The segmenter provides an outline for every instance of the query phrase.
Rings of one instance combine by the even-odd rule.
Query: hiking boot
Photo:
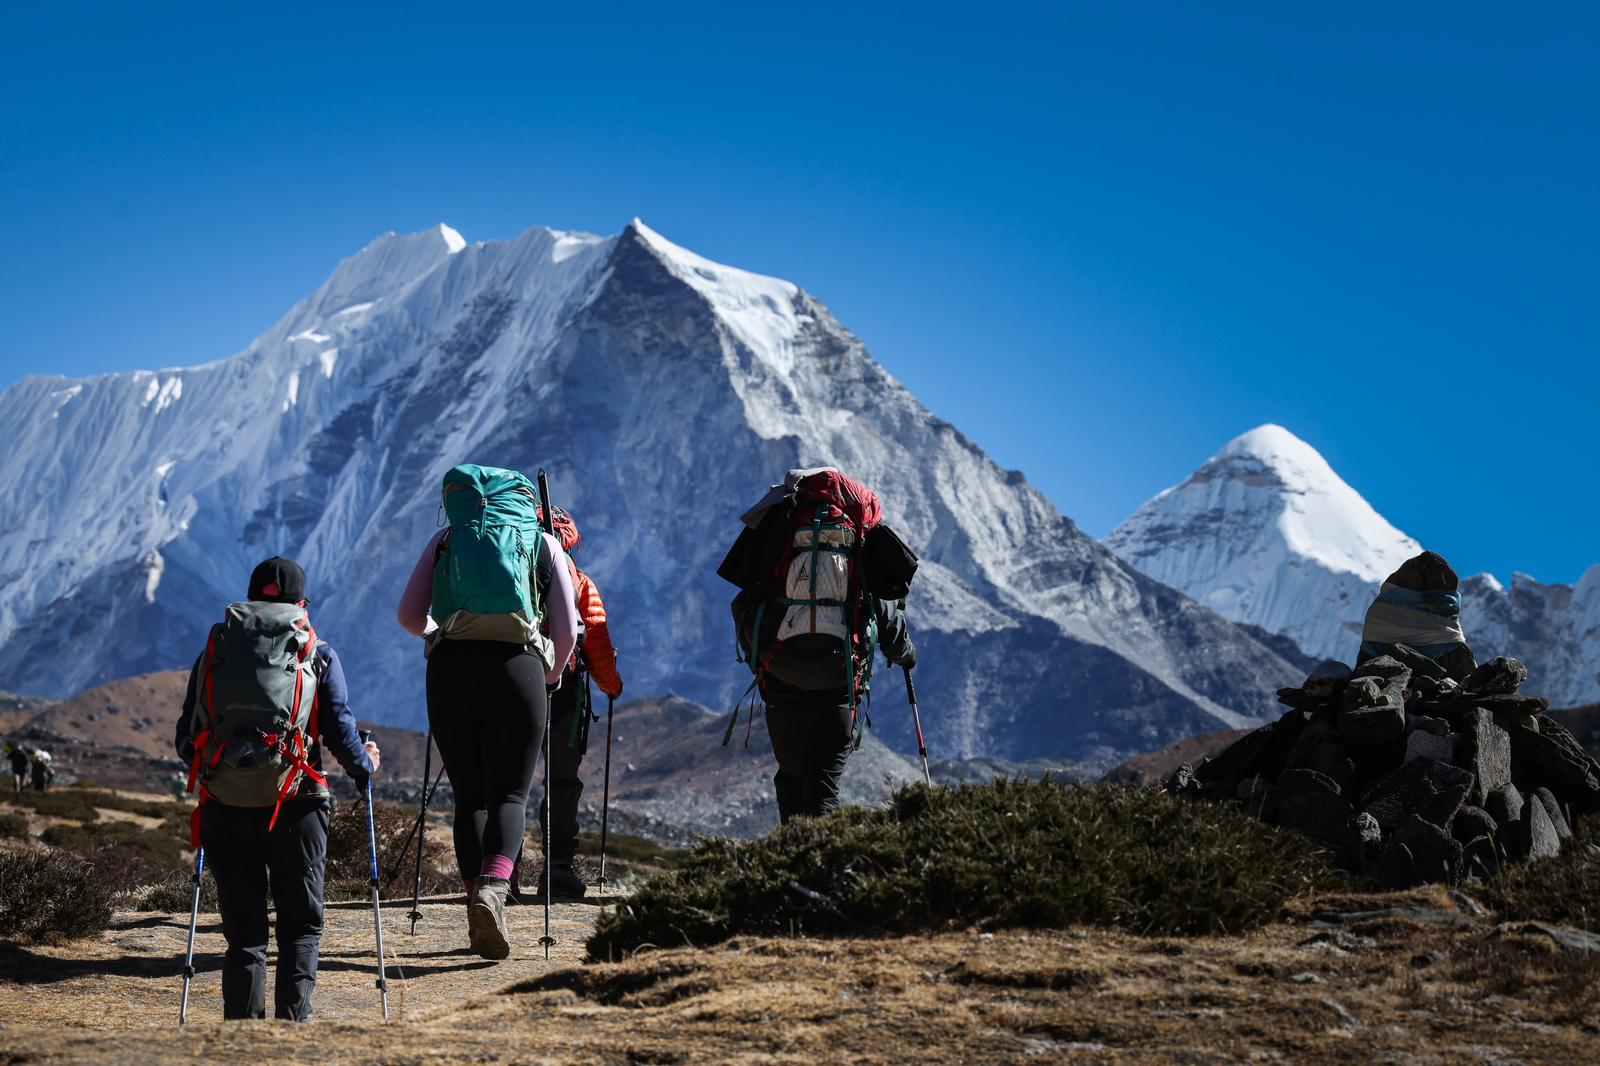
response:
[[[586,880],[578,874],[570,863],[557,863],[551,872],[552,894],[555,898],[581,899],[585,896],[587,888]]]
[[[481,878],[478,883],[476,900],[469,908],[469,934],[473,951],[482,958],[502,961],[510,955],[510,945],[506,930],[504,911],[509,885],[505,879]]]
[[[553,899],[581,899],[585,897],[588,883],[573,867],[570,863],[557,863],[550,872],[552,895]],[[545,896],[545,872],[541,867],[537,882],[526,891],[526,899],[531,903],[543,903]]]

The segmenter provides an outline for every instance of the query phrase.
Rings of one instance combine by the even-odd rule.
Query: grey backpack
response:
[[[312,766],[309,755],[318,735],[316,699],[318,680],[315,651],[318,641],[303,605],[252,601],[229,604],[224,620],[212,628],[200,674],[192,727],[195,738],[195,761],[190,780],[191,791],[198,777],[201,803],[211,799],[233,806],[274,808],[273,825],[282,801],[292,794],[302,775],[325,787],[326,779]]]

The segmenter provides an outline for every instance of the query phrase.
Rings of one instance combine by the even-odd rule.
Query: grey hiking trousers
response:
[[[221,974],[225,1019],[264,1019],[267,962],[269,881],[276,912],[277,967],[274,990],[275,1018],[305,1021],[311,1013],[324,915],[323,896],[330,809],[327,798],[309,797],[284,801],[276,826],[268,833],[271,809],[232,807],[213,800],[201,809],[201,836],[208,868],[217,884],[223,931],[228,945]]]

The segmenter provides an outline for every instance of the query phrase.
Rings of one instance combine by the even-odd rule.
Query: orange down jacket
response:
[[[592,678],[605,695],[614,699],[621,694],[623,683],[616,666],[616,654],[610,638],[606,611],[598,589],[592,580],[574,565],[572,567],[578,612],[584,628],[583,655]]]

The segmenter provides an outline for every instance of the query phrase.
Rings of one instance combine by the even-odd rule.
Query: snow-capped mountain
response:
[[[1163,491],[1104,539],[1107,547],[1146,574],[1183,591],[1227,617],[1291,637],[1308,655],[1347,660],[1355,654],[1364,614],[1379,583],[1401,563],[1421,550],[1416,542],[1393,527],[1336,474],[1317,451],[1281,426],[1264,425],[1232,441],[1183,483]]]
[[[1497,654],[1513,655],[1528,664],[1530,672],[1529,692],[1550,698],[1554,705],[1570,707],[1600,702],[1600,565],[1591,566],[1576,585],[1544,584],[1525,574],[1515,573],[1509,590],[1488,573],[1462,580],[1462,626],[1480,661]]]
[[[1312,656],[1352,661],[1358,648],[1364,615],[1384,578],[1424,547],[1389,523],[1336,474],[1317,450],[1281,426],[1263,425],[1230,442],[1183,483],[1160,493],[1104,539],[1108,547],[1147,575],[1183,591],[1232,620],[1288,636]],[[1540,693],[1563,705],[1600,699],[1600,567],[1593,568],[1578,586],[1544,586],[1519,574],[1508,592],[1489,574],[1463,580],[1463,626],[1479,659],[1507,653],[1527,661]]]
[[[610,239],[536,228],[513,240],[469,244],[448,227],[375,241],[241,354],[194,369],[118,374],[82,381],[33,376],[0,395],[0,432],[10,447],[0,494],[14,502],[0,531],[0,688],[62,695],[111,678],[189,664],[224,602],[241,594],[252,564],[273,552],[297,557],[307,569],[319,632],[341,650],[362,714],[403,725],[423,723],[423,657],[393,619],[400,588],[438,520],[439,477],[459,461],[551,471],[553,497],[575,514],[586,540],[578,555],[606,595],[630,695],[671,692],[727,707],[749,679],[734,661],[727,587],[713,573],[746,507],[789,467],[834,463],[881,491],[889,519],[924,556],[910,610],[930,739],[942,756],[1103,757],[1274,714],[1273,688],[1299,679],[1297,669],[1241,628],[1132,569],[1075,527],[1018,473],[1001,470],[953,427],[927,412],[818,301],[792,284],[716,264],[674,245],[637,221]],[[878,736],[904,752],[913,747],[898,677],[879,677],[875,716]]]

